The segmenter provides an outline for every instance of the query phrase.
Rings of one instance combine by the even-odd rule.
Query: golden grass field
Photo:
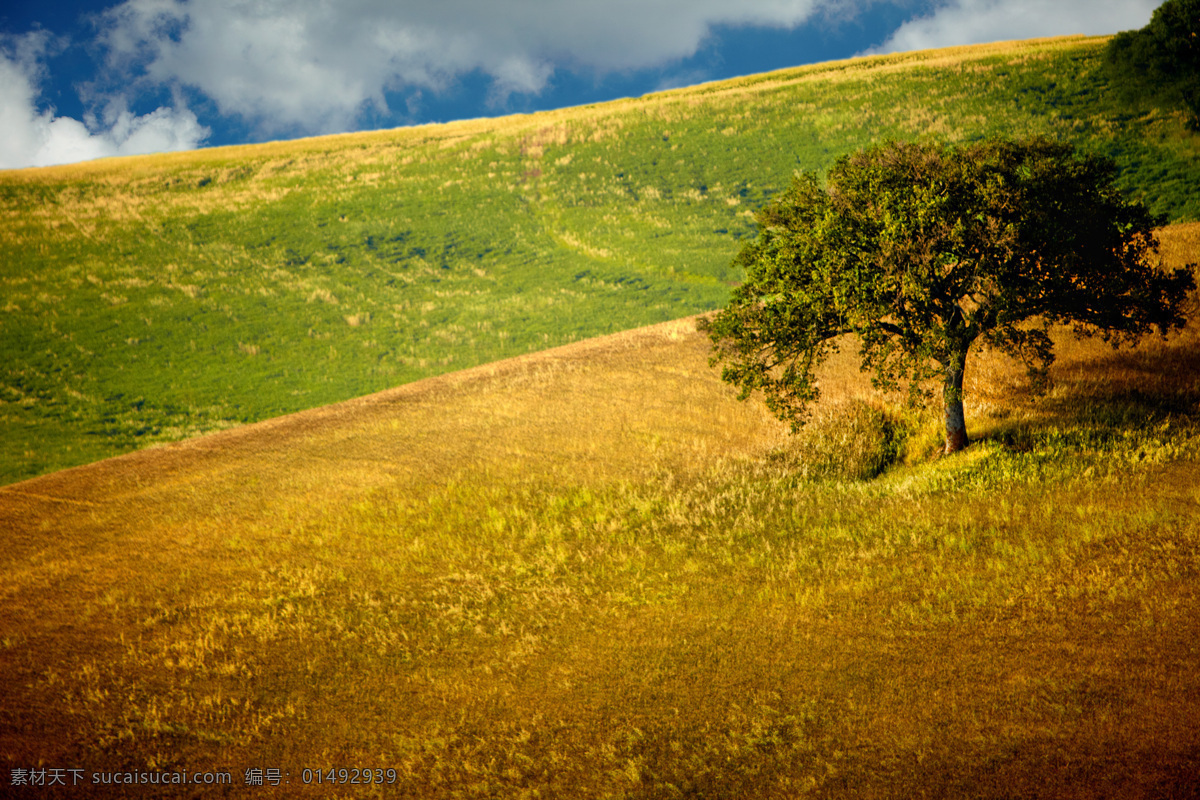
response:
[[[1194,797],[1200,795],[1200,433],[1200,352],[1196,327],[1128,352],[1062,338],[1051,393],[1033,399],[1012,364],[983,352],[968,367],[968,429],[980,440],[960,456],[936,459],[937,426],[918,413],[903,462],[872,481],[799,479],[798,444],[754,402],[738,403],[707,362],[708,344],[690,318],[595,339],[431,379],[346,402],[101,461],[0,488],[0,603],[0,796],[293,797]],[[233,786],[22,788],[11,781],[40,769],[82,775],[227,770]],[[905,415],[872,391],[845,353],[827,366],[818,424],[856,399]],[[1200,223],[1164,229],[1163,254],[1170,265],[1198,260]],[[328,769],[370,769],[371,784],[348,785]],[[277,770],[278,785],[245,786],[252,769]],[[1110,441],[1088,438],[1094,420],[1108,420]]]

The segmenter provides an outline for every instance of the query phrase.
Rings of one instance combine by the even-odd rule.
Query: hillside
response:
[[[17,480],[139,448],[352,398],[420,379],[620,330],[687,316],[720,306],[736,276],[728,263],[751,228],[750,214],[798,168],[820,169],[845,152],[888,137],[967,139],[990,134],[1049,134],[1113,156],[1122,167],[1121,185],[1176,221],[1200,218],[1200,203],[1192,189],[1199,140],[1177,115],[1117,105],[1099,68],[1103,38],[1069,38],[952,49],[822,64],[564,111],[370,133],[0,173],[0,482]]]
[[[129,787],[92,785],[93,775],[221,770],[242,793],[248,769],[263,771],[255,796],[549,797],[1195,797],[1200,737],[1200,604],[1200,397],[1197,326],[1129,352],[1062,337],[1050,394],[1031,398],[1015,365],[984,351],[968,364],[968,422],[980,441],[956,457],[926,461],[921,442],[937,443],[937,425],[910,418],[909,459],[873,481],[805,478],[805,447],[844,459],[857,439],[835,437],[857,397],[899,415],[869,391],[849,360],[833,361],[824,374],[825,397],[809,439],[789,440],[756,403],[738,403],[706,362],[707,344],[686,319],[547,350],[0,488],[0,603],[0,794],[26,795],[11,782],[16,771],[80,769],[88,796],[129,796]],[[1172,266],[1200,256],[1200,223],[1164,229],[1164,255]],[[227,789],[196,785],[138,790],[138,796],[228,797]],[[385,786],[346,786],[357,768]]]

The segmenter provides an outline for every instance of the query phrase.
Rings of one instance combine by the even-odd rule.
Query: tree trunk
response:
[[[965,370],[966,353],[952,354],[946,366],[943,391],[945,424],[945,454],[951,454],[964,449],[969,443],[965,425],[963,405],[963,378]]]

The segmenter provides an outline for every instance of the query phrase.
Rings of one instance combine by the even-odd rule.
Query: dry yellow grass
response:
[[[753,458],[780,444],[786,436],[784,428],[754,403],[741,404],[707,364],[708,342],[695,331],[694,320],[681,320],[570,345],[403,386],[374,395],[72,469],[0,489],[0,510],[16,541],[36,542],[36,531],[95,525],[98,507],[120,508],[115,517],[128,522],[128,504],[149,504],[135,513],[157,516],[172,508],[202,509],[207,503],[257,514],[266,500],[300,511],[400,482],[417,486],[472,472],[536,470],[587,483],[644,476],[660,465],[685,471],[715,458]],[[1136,350],[1117,351],[1097,340],[1077,340],[1060,330],[1053,379],[1074,393],[1084,384],[1101,382],[1110,389],[1154,388],[1148,382],[1171,383],[1195,372],[1196,325],[1164,342],[1152,338]],[[977,352],[968,367],[967,396],[977,419],[996,409],[1019,409],[1032,402],[1020,366],[997,353]],[[822,370],[822,403],[833,405],[876,396],[859,368],[852,342],[847,342]],[[1162,229],[1162,253],[1167,266],[1180,266],[1200,256],[1200,222]],[[187,503],[173,493],[186,486]]]
[[[806,483],[785,459],[795,444],[757,402],[739,403],[707,364],[708,344],[687,319],[526,356],[0,488],[0,790],[16,767],[187,769],[274,767],[292,770],[290,787],[247,790],[267,798],[296,796],[302,767],[397,767],[404,797],[1166,796],[1192,792],[1200,755],[1197,577],[1200,573],[1196,427],[1200,366],[1196,329],[1122,353],[1061,335],[1051,394],[1035,399],[1016,364],[982,351],[968,365],[968,425],[979,444],[959,457],[907,466],[870,483]],[[745,98],[813,80],[858,81],[841,105],[853,106],[887,81],[872,79],[920,63],[972,72],[982,58],[1036,59],[1082,40],[1070,38],[836,62],[583,109],[5,173],[6,182],[94,180],[104,191],[63,187],[51,224],[65,237],[103,237],[105,221],[139,219],[149,201],[137,189],[169,173],[206,191],[157,194],[193,214],[281,197],[315,165],[328,174],[331,197],[348,185],[453,192],[471,159],[520,156],[517,164],[479,166],[512,192],[551,191],[556,167],[577,170],[565,194],[583,197],[606,166],[556,152],[565,145],[623,137],[636,111],[672,153],[680,122],[707,106],[722,142],[736,142]],[[259,265],[316,307],[334,306],[338,325],[368,334],[386,311],[272,263]],[[1086,423],[1093,408],[1122,411],[1129,435],[1156,446],[1072,451],[1037,431]],[[878,404],[850,344],[824,367],[822,413],[833,419],[856,399]],[[607,232],[563,229],[561,242],[601,258],[637,223],[663,230],[679,223],[648,204]],[[1162,251],[1171,266],[1198,259],[1200,224],[1164,230]],[[119,270],[94,280],[84,264],[78,274],[119,308],[143,278]],[[164,277],[164,305],[206,292],[196,273]],[[741,204],[713,181],[678,194],[681,200]],[[912,129],[953,128],[920,103],[900,114]],[[229,348],[238,358],[263,362],[270,351],[249,334]],[[821,123],[852,130],[871,121],[851,113]],[[430,336],[466,340],[473,328],[450,324]],[[387,164],[427,168],[425,187]],[[1169,424],[1185,428],[1181,441],[1151,441]],[[215,249],[203,270],[225,270],[228,254]],[[1158,413],[1148,434],[1141,406]]]
[[[114,491],[118,475],[148,475],[196,457],[201,464],[218,452],[232,457],[220,470],[241,475],[240,459],[287,451],[296,446],[334,447],[334,442],[354,441],[355,459],[378,460],[384,471],[377,480],[410,472],[440,476],[475,463],[481,468],[507,461],[512,454],[530,452],[539,463],[560,462],[598,478],[626,474],[614,462],[596,474],[584,455],[601,445],[611,454],[628,452],[630,464],[644,461],[643,444],[664,420],[675,420],[681,433],[666,446],[678,465],[686,464],[688,447],[745,455],[755,452],[761,438],[776,437],[775,426],[751,406],[731,402],[731,393],[707,367],[705,343],[696,333],[693,320],[682,320],[591,340],[419,382],[344,403],[300,413],[63,472],[11,487],[14,493],[56,494],[46,486],[71,484],[73,496],[95,481],[102,498]],[[249,463],[246,467],[269,481],[273,471]],[[297,479],[294,463],[287,468],[288,481]],[[359,489],[358,477],[348,483]]]
[[[134,604],[131,595],[166,598],[209,589],[239,572],[238,554],[266,560],[285,570],[296,533],[344,514],[382,490],[394,496],[418,498],[454,486],[530,485],[538,488],[583,486],[595,492],[617,482],[647,479],[657,471],[695,473],[723,460],[754,458],[778,442],[782,429],[756,406],[737,403],[706,365],[707,347],[689,319],[576,344],[409,385],[364,398],[124,456],[0,488],[0,527],[5,533],[0,600],[7,612],[0,626],[0,705],[23,717],[64,706],[59,677],[40,682],[40,690],[16,690],[30,664],[11,656],[34,644],[38,662],[73,686],[123,661],[124,643],[142,634],[115,626],[104,611]],[[13,767],[36,762],[64,765],[79,756],[79,721],[61,710],[41,716],[38,730],[14,729],[0,720],[0,758]],[[160,708],[166,721],[194,710],[186,705]],[[81,703],[104,707],[114,699],[90,694]],[[248,737],[262,720],[247,716]]]
[[[0,755],[5,771],[33,766],[149,769],[277,766],[293,770],[293,784],[262,796],[291,796],[302,766],[402,767],[409,796],[482,796],[574,792],[581,796],[663,796],[687,786],[694,796],[914,795],[926,789],[947,796],[1061,796],[1080,787],[1138,798],[1139,776],[1176,790],[1200,721],[1178,697],[1200,690],[1189,635],[1200,618],[1194,602],[1195,462],[1116,474],[1137,491],[1128,498],[1099,481],[946,496],[919,487],[989,456],[987,448],[883,486],[807,490],[762,466],[787,436],[757,403],[738,403],[707,362],[708,345],[690,320],[679,320],[430,379],[362,398],[1,487]],[[1063,340],[1051,397],[1028,399],[1013,365],[981,352],[970,367],[974,429],[1008,419],[1052,419],[1096,394],[1110,400],[1134,389],[1197,398],[1195,326],[1181,335],[1125,353]],[[825,404],[872,396],[848,347],[824,370]],[[1195,259],[1199,225],[1163,231],[1168,263]]]

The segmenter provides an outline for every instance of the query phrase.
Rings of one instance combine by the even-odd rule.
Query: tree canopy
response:
[[[813,173],[797,174],[790,187],[757,213],[758,235],[734,260],[746,273],[726,308],[704,323],[714,345],[713,363],[724,362],[723,378],[741,388],[742,399],[761,391],[770,410],[796,427],[803,423],[807,404],[818,396],[815,370],[845,334],[857,335],[863,365],[879,388],[894,389],[905,382],[914,390],[930,379],[940,379],[946,416],[946,451],[952,452],[968,445],[962,402],[963,377],[968,351],[978,340],[1021,360],[1035,377],[1044,377],[1054,355],[1048,326],[1067,322],[1081,335],[1098,334],[1115,344],[1133,342],[1155,329],[1162,333],[1183,324],[1182,303],[1194,284],[1191,270],[1161,271],[1154,228],[1164,222],[1139,203],[1126,202],[1115,185],[1116,167],[1110,159],[1076,152],[1070,145],[1039,138],[1021,141],[991,140],[965,145],[887,143],[838,159],[823,182]]]
[[[1116,78],[1131,92],[1149,93],[1173,103],[1181,103],[1188,109],[1190,126],[1194,129],[1200,128],[1200,0],[1168,0],[1155,10],[1148,25],[1139,30],[1121,32],[1110,40],[1106,52],[1107,61],[1116,69]]]

